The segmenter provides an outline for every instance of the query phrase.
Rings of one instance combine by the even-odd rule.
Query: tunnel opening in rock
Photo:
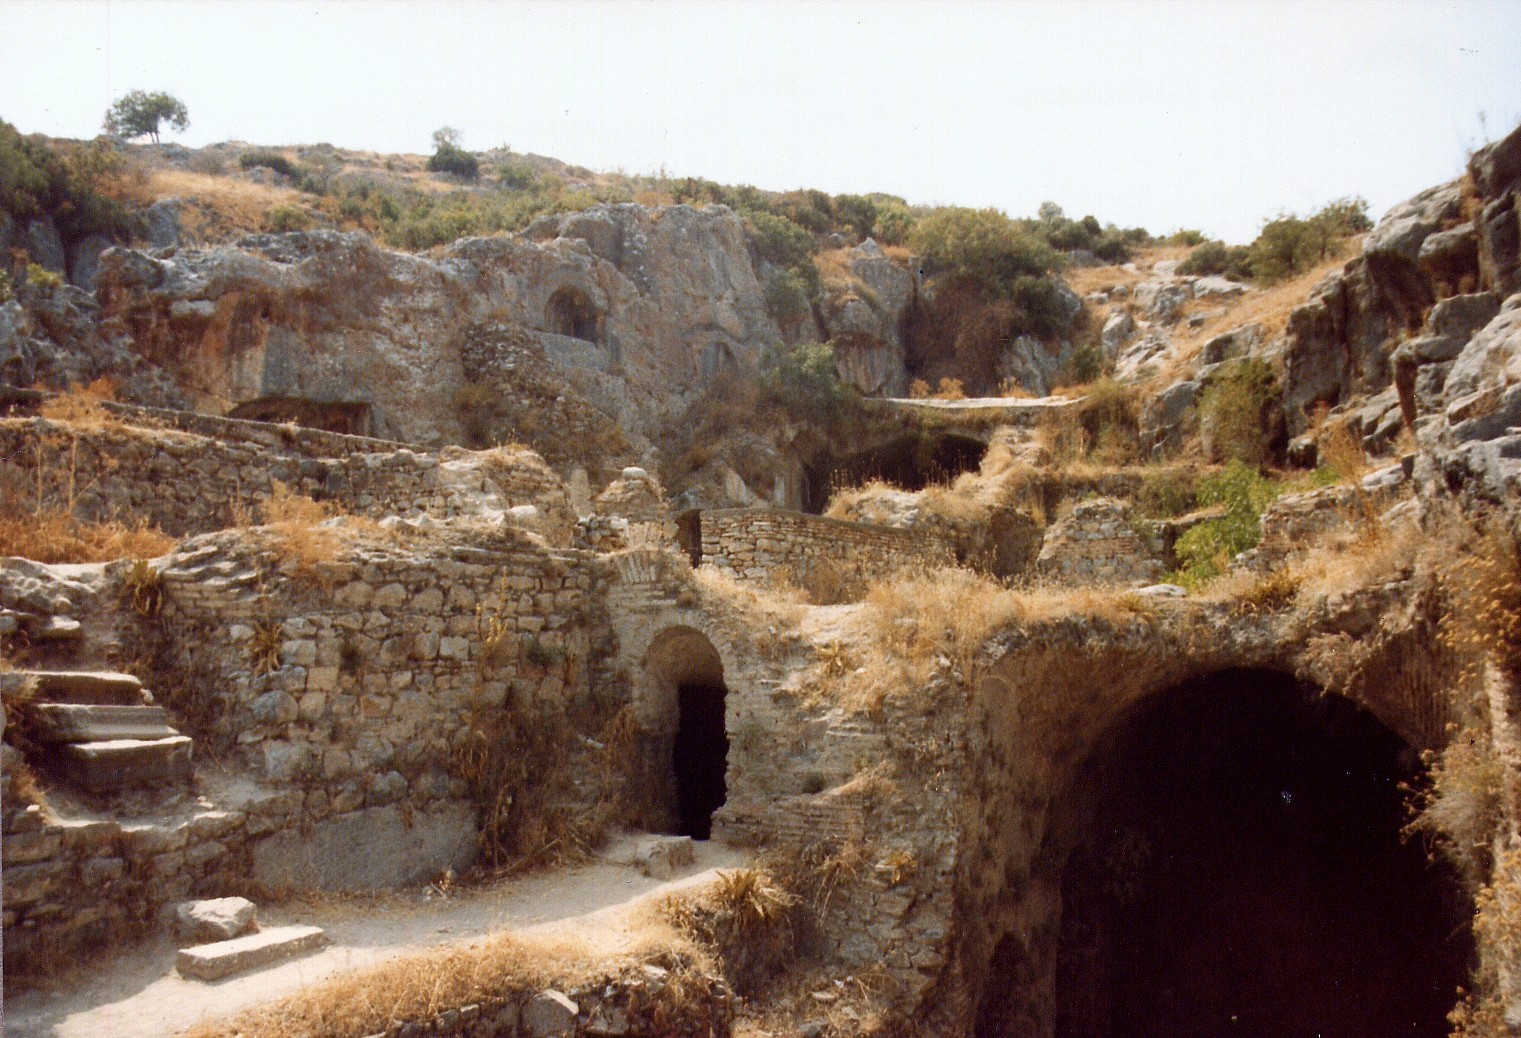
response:
[[[690,509],[679,513],[675,517],[677,543],[694,567],[700,566],[702,558],[702,538],[701,511],[697,509]]]
[[[959,474],[978,470],[987,448],[986,444],[968,436],[947,433],[907,435],[838,460],[830,459],[810,467],[805,484],[805,510],[817,514],[824,510],[832,493],[877,480],[907,491],[918,491],[932,485],[952,483]]]
[[[670,744],[669,761],[673,794],[673,831],[702,841],[711,837],[713,815],[726,802],[729,741],[726,726],[727,691],[721,658],[705,635],[691,628],[675,627],[656,637],[648,657],[648,665],[663,681],[670,695],[674,730]]]
[[[1456,992],[1473,967],[1472,907],[1456,875],[1417,840],[1403,840],[1409,784],[1420,781],[1419,754],[1362,708],[1269,671],[1236,669],[1191,682],[1145,703],[1095,748],[1057,817],[1064,847],[1050,865],[1060,873],[1061,917],[1054,968],[1054,1033],[1065,1038],[1143,1038],[1200,1035],[1446,1036]],[[979,1034],[1005,1034],[996,994],[983,1013]],[[1019,980],[1016,969],[1005,979],[990,975],[988,991]]]
[[[598,341],[599,317],[596,307],[581,289],[566,285],[552,294],[546,307],[546,330],[552,333],[593,342]]]
[[[368,402],[320,401],[288,396],[268,396],[238,404],[226,415],[232,418],[284,424],[295,424],[301,427],[348,435],[369,436],[373,430],[373,411]]]

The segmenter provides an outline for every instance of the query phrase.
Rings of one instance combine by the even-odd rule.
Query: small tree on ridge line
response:
[[[159,143],[159,124],[166,122],[177,131],[183,131],[189,124],[187,107],[178,99],[164,92],[149,93],[139,90],[134,90],[115,101],[104,116],[103,128],[106,132],[132,138],[146,135],[151,137],[154,143]]]

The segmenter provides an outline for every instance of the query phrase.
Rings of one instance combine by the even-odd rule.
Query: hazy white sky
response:
[[[26,132],[92,137],[111,99],[133,88],[170,91],[188,104],[192,127],[177,138],[192,146],[233,138],[268,144],[320,142],[381,151],[429,152],[431,131],[444,124],[461,128],[467,148],[504,144],[599,169],[696,175],[776,189],[806,186],[838,192],[890,191],[914,201],[997,206],[1019,217],[1052,198],[1070,213],[1165,232],[1186,225],[1244,242],[1275,212],[1306,210],[1341,195],[1362,194],[1377,214],[1419,190],[1458,174],[1471,147],[1498,138],[1521,122],[1521,2],[1209,2],[1045,3],[523,2],[16,2],[0,2],[0,116]]]

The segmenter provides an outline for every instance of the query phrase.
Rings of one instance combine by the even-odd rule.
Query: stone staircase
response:
[[[165,710],[153,704],[136,676],[113,672],[48,670],[27,672],[36,683],[36,698],[31,709],[38,738],[47,748],[47,759],[67,781],[93,793],[108,793],[146,784],[178,783],[189,779],[192,771],[192,740],[169,725]]]

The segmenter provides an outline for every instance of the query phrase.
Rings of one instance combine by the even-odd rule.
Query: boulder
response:
[[[1475,154],[1469,164],[1469,174],[1483,205],[1476,227],[1478,243],[1478,262],[1482,283],[1503,297],[1521,290],[1521,183],[1521,126],[1502,140],[1487,146]]]
[[[1186,282],[1152,280],[1137,285],[1134,296],[1137,304],[1148,318],[1170,324],[1178,318],[1185,302],[1192,297],[1192,290]]]
[[[1518,416],[1512,413],[1516,387],[1521,381],[1521,293],[1509,298],[1496,316],[1470,339],[1454,361],[1446,377],[1444,393],[1447,416],[1459,439],[1488,439],[1503,432]]]
[[[164,249],[177,247],[181,242],[180,214],[183,203],[179,198],[163,198],[150,205],[145,212],[148,245],[154,249]]]
[[[197,943],[229,940],[254,930],[256,926],[256,905],[243,897],[225,897],[180,903],[175,910],[175,932],[178,937]]]
[[[1198,298],[1203,298],[1215,296],[1228,297],[1238,296],[1246,293],[1247,287],[1240,283],[1221,276],[1204,276],[1194,280],[1192,285],[1193,297]]]
[[[69,263],[69,279],[72,284],[87,292],[94,292],[101,254],[113,244],[110,239],[102,235],[89,235],[68,249]]]
[[[1047,343],[1026,335],[1019,337],[1001,351],[998,361],[998,373],[1001,380],[1013,380],[1030,393],[1040,396],[1048,395],[1056,382],[1069,368],[1073,354],[1071,343],[1065,340]]]
[[[533,997],[523,1011],[521,1021],[523,1027],[531,1038],[567,1038],[575,1032],[579,1005],[561,991],[550,989],[541,992]]]
[[[1128,311],[1121,310],[1115,312],[1106,320],[1101,333],[1101,341],[1104,351],[1110,355],[1118,354],[1119,349],[1135,333],[1136,327],[1135,321]]]
[[[1457,217],[1461,209],[1461,191],[1459,181],[1455,180],[1428,189],[1393,207],[1365,237],[1362,248],[1363,255],[1396,258],[1413,265],[1419,257],[1422,244],[1448,220]]]
[[[50,271],[61,274],[66,272],[67,258],[64,246],[52,220],[46,216],[28,221],[24,227],[18,243],[28,254],[30,261]]]
[[[918,293],[917,277],[911,270],[894,262],[870,237],[850,252],[849,263],[850,278],[848,284],[833,284],[826,293],[821,307],[825,333],[835,344],[837,371],[841,378],[866,395],[893,395],[901,392],[908,382],[904,363],[903,322]]]
[[[1470,221],[1456,227],[1430,234],[1423,242],[1418,253],[1418,264],[1436,281],[1458,286],[1465,276],[1478,277],[1478,237],[1474,223]]]
[[[1186,421],[1197,403],[1200,389],[1200,382],[1190,380],[1175,383],[1147,400],[1142,410],[1140,429],[1142,444],[1149,444],[1154,453],[1163,455],[1176,451],[1183,446]]]

